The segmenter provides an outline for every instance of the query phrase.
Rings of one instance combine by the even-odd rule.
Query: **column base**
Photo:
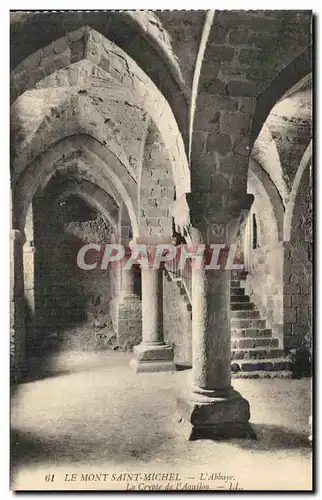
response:
[[[176,366],[173,360],[173,347],[166,344],[149,344],[141,343],[133,348],[133,354],[134,356],[130,363],[130,365],[136,373],[149,372],[172,371],[176,371]]]
[[[131,301],[139,301],[141,304],[141,301],[138,295],[133,293],[120,292],[120,302],[121,304],[124,303]]]
[[[182,396],[177,399],[178,416],[177,420],[181,433],[182,431],[189,440],[204,439],[216,439],[243,438],[256,439],[255,433],[249,423],[250,413],[249,403],[236,391],[231,389],[226,395],[211,397],[200,394],[192,393],[186,397]]]

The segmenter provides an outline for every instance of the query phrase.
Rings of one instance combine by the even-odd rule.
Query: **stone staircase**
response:
[[[245,294],[244,282],[246,275],[235,276],[239,279],[232,279],[230,285],[231,333],[231,342],[232,374],[234,378],[292,378],[292,373],[289,369],[289,363],[284,355],[284,350],[279,347],[279,338],[274,338],[271,329],[267,328],[266,324],[266,320],[261,318],[260,312],[250,300],[249,296]]]
[[[267,328],[266,320],[261,318],[260,312],[245,293],[244,287],[247,273],[239,270],[233,277],[230,283],[231,335],[231,362],[232,378],[250,378],[254,379],[265,378],[292,378],[292,373],[290,370],[290,364],[284,355],[284,350],[279,347],[279,338],[274,338],[271,329]],[[169,281],[174,281],[179,288],[192,319],[191,293],[189,293],[191,288],[185,281],[185,277],[181,275],[176,269],[166,269],[166,276]]]

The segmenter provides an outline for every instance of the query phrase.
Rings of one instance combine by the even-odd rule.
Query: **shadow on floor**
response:
[[[73,436],[63,436],[47,439],[41,436],[13,430],[11,434],[11,463],[14,468],[31,463],[54,462],[60,462],[76,463],[84,460],[93,464],[101,454],[119,463],[125,462],[132,458],[145,459],[151,454],[157,455],[160,441],[160,437],[156,431],[155,436],[150,436],[149,442],[137,440],[128,447],[121,446],[117,437],[111,441],[102,442],[102,440],[85,440],[80,435],[78,439]],[[306,434],[297,432],[279,426],[263,424],[253,424],[252,427],[256,434],[256,439],[214,439],[214,441],[223,441],[230,443],[233,447],[237,446],[245,450],[262,452],[284,450],[302,450],[310,454],[311,447]],[[171,441],[172,435],[166,437]]]
[[[232,440],[232,442],[238,444],[238,447],[252,451],[270,451],[300,449],[310,451],[311,449],[311,445],[308,439],[309,432],[300,432],[277,425],[261,424],[251,424],[251,425],[256,437],[255,439],[246,439]]]
[[[59,376],[66,375],[88,371],[94,371],[102,368],[102,364],[107,363],[109,367],[115,365],[115,362],[124,362],[124,353],[119,351],[107,348],[95,351],[65,351],[49,354],[45,357],[37,356],[30,357],[20,378],[19,383],[23,384]],[[70,358],[64,358],[63,355],[70,355]],[[125,357],[125,362],[128,360]]]
[[[137,436],[126,443],[115,433],[104,441],[100,435],[96,438],[85,438],[81,435],[77,436],[71,435],[50,436],[46,437],[33,433],[14,430],[11,431],[11,465],[12,473],[21,466],[24,466],[48,463],[60,464],[64,463],[69,464],[85,463],[89,466],[94,465],[100,462],[110,462],[114,464],[120,464],[135,460],[139,460],[148,464],[160,452],[160,442],[171,441],[171,434],[164,432],[160,433],[156,429],[144,439],[139,438],[142,434],[143,430],[139,428]]]

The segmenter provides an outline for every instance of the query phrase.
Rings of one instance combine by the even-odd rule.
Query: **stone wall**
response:
[[[174,344],[174,359],[176,363],[191,363],[192,355],[192,331],[191,312],[188,311],[186,302],[183,295],[180,294],[180,288],[172,281],[168,281],[167,277],[164,274],[163,285],[163,298],[164,302],[163,309],[164,333],[165,341],[171,345]]]
[[[312,331],[312,265],[307,259],[307,253],[288,241],[285,245],[284,276],[284,329],[285,347],[290,348],[299,347],[303,342],[306,335]]]
[[[288,347],[298,347],[303,341],[305,335],[312,331],[312,210],[312,194],[310,187],[309,169],[307,168],[303,175],[298,194],[297,195],[293,215],[291,237],[290,241],[285,243],[284,278],[284,320],[285,342]]]
[[[260,310],[263,318],[267,318],[267,326],[272,329],[276,337],[280,339],[280,345],[286,349],[298,347],[304,342],[304,338],[312,329],[312,194],[310,186],[309,168],[304,173],[296,199],[292,221],[292,228],[290,241],[276,243],[272,245],[267,244],[267,237],[265,240],[265,228],[268,224],[268,220],[262,229],[259,225],[259,248],[251,250],[251,269],[246,282],[246,291]],[[270,233],[266,230],[266,236]]]
[[[98,262],[97,268],[92,270],[84,270],[79,268],[77,264],[77,253],[82,246],[87,243],[109,243],[111,236],[111,228],[104,219],[99,216],[95,217],[95,212],[88,208],[88,220],[70,220],[77,217],[72,213],[68,213],[67,205],[63,205],[59,210],[53,211],[53,217],[47,219],[47,223],[39,220],[39,211],[35,221],[36,243],[36,259],[35,264],[36,286],[36,314],[38,330],[41,336],[46,335],[51,332],[63,332],[71,327],[84,324],[89,327],[103,328],[105,322],[109,328],[113,330],[112,317],[115,323],[115,305],[111,299],[115,297],[116,281],[116,276],[108,270],[102,270],[100,264],[102,256],[95,250],[87,252],[85,259],[86,263]],[[78,347],[85,348],[86,338],[82,337]],[[79,200],[77,210],[85,203]]]
[[[139,203],[139,222],[140,236],[148,238],[152,236],[169,238],[172,234],[172,219],[169,211],[170,207],[174,200],[174,185],[172,169],[168,156],[161,138],[155,127],[150,126],[145,143],[145,149],[142,164],[142,169],[140,182]]]
[[[279,338],[281,347],[283,347],[283,276],[284,254],[284,247],[282,242],[273,246],[262,246],[253,250],[252,257],[251,270],[247,277],[246,284],[246,294],[250,295],[251,299],[260,310],[262,319],[267,319],[267,327],[272,329],[275,337]]]
[[[191,171],[192,185],[196,192],[192,198],[192,222],[197,225],[204,214],[216,213],[217,222],[226,223],[224,215],[219,213],[222,206],[226,209],[222,212],[228,213],[235,200],[241,200],[246,191],[248,159],[252,146],[251,131],[257,105],[257,96],[267,88],[279,72],[284,68],[310,44],[310,13],[303,11],[299,17],[294,11],[217,11],[214,17],[202,63],[195,111],[191,150]],[[275,103],[282,95],[276,95]]]

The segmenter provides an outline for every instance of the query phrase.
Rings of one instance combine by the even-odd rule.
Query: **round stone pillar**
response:
[[[192,353],[193,357],[192,370],[192,377],[193,391],[197,393],[213,394],[217,392],[230,389],[231,377],[230,363],[231,359],[230,332],[230,321],[229,317],[230,301],[229,271],[223,270],[210,270],[206,271],[204,265],[199,269],[192,267]]]
[[[136,372],[167,371],[175,371],[176,369],[173,359],[173,347],[164,343],[163,324],[163,273],[162,269],[149,267],[141,268],[142,306],[142,343],[134,347],[133,351],[134,357],[130,363]]]
[[[35,310],[35,257],[36,249],[33,245],[34,242],[26,241],[23,247],[23,262],[24,284],[24,292],[27,309],[27,315],[29,319],[29,326],[31,329],[34,322]]]
[[[191,440],[200,437],[212,438],[221,437],[253,437],[254,433],[248,423],[250,416],[249,402],[231,387],[231,344],[230,307],[230,272],[226,267],[226,261],[222,262],[219,269],[211,269],[206,266],[204,257],[201,263],[192,262],[192,365],[191,378],[185,394],[181,395],[177,400],[179,412],[181,416],[181,425],[188,424],[184,429],[188,431],[188,435]]]
[[[132,266],[130,270],[125,270],[123,266],[122,272],[122,276],[121,295],[121,300],[125,298],[136,296],[135,297],[138,295],[135,292],[135,272],[137,272]]]
[[[163,301],[162,278],[162,272],[160,269],[146,268],[141,270],[142,288],[142,342],[146,344],[157,345],[164,345],[163,336]]]

